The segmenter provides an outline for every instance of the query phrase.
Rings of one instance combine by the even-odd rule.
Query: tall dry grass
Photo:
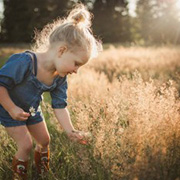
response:
[[[51,145],[51,170],[47,179],[83,179],[102,180],[106,179],[147,180],[174,180],[180,178],[180,112],[179,89],[180,55],[178,47],[166,48],[168,47],[150,48],[111,48],[105,51],[97,58],[81,69],[77,75],[73,75],[68,78],[69,84],[68,98],[69,108],[74,126],[78,129],[91,132],[93,136],[91,143],[86,146],[75,144],[69,141],[67,137],[61,128],[57,128],[57,124],[49,104],[49,96],[45,95],[45,102],[43,108],[52,140]],[[5,172],[10,170],[10,163],[11,157],[15,151],[15,146],[12,141],[6,134],[2,126],[0,133],[1,137],[0,148],[1,152],[0,173],[0,177],[6,177]],[[29,171],[29,176],[33,176],[33,171]],[[2,151],[4,147],[6,150]]]
[[[179,123],[180,117],[180,103],[178,99],[178,93],[171,80],[170,81],[160,86],[155,85],[154,80],[144,81],[138,72],[133,73],[131,80],[124,76],[119,81],[115,80],[111,83],[109,83],[107,78],[102,74],[98,74],[90,69],[89,73],[86,69],[86,72],[82,73],[78,78],[70,80],[71,88],[69,93],[71,97],[70,100],[71,110],[75,113],[74,120],[78,128],[84,130],[91,131],[94,137],[94,140],[92,145],[93,151],[93,156],[97,158],[103,165],[108,170],[112,173],[112,179],[126,178],[127,179],[168,179],[172,179],[179,176],[180,178],[180,157],[180,143],[179,139],[180,133],[180,127]],[[84,97],[81,99],[78,97]]]
[[[133,47],[127,48],[123,47],[115,48],[114,46],[110,46],[110,48],[101,54],[98,58],[94,60],[89,63],[89,67],[99,72],[104,72],[107,76],[110,81],[112,81],[118,77],[125,74],[127,77],[131,77],[133,71],[138,70],[141,74],[143,79],[148,80],[150,77],[161,82],[165,82],[169,79],[177,80],[180,85],[180,59],[179,61],[180,54],[179,47],[151,47],[147,48],[139,47]],[[179,84],[178,86],[179,90],[180,88]]]

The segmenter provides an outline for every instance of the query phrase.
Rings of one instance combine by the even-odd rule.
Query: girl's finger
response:
[[[80,131],[74,131],[72,132],[78,139],[82,139],[84,137],[82,132]]]
[[[31,115],[28,113],[24,112],[22,113],[23,117],[29,117]]]
[[[83,136],[82,135],[77,133],[76,135],[75,133],[75,137],[79,139],[83,139]]]
[[[71,140],[75,142],[77,142],[81,144],[86,145],[89,143],[89,140],[88,140],[90,137],[91,136],[90,133],[87,133],[79,131],[74,131],[68,135]]]
[[[81,140],[82,138],[78,136],[75,134],[70,134],[69,136],[70,140],[75,141],[73,142],[77,142]]]
[[[20,115],[19,120],[24,121],[28,119],[28,117],[21,116]]]

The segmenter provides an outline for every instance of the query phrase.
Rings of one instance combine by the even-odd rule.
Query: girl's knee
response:
[[[29,142],[25,148],[26,151],[29,152],[31,151],[33,147],[33,143],[31,142],[30,144]]]
[[[42,147],[46,147],[49,146],[50,142],[50,138],[49,133],[44,139],[44,140],[41,145]]]
[[[27,141],[23,142],[18,145],[18,149],[20,150],[20,149],[25,152],[29,153],[32,149],[33,147],[33,143],[31,139],[30,139]]]

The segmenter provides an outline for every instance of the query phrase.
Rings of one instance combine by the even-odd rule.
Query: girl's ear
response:
[[[67,46],[60,46],[58,50],[58,57],[61,57],[63,53],[65,53],[67,50]]]

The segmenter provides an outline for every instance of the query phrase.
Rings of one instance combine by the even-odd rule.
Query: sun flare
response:
[[[180,0],[176,0],[176,6],[179,10],[180,8]]]

